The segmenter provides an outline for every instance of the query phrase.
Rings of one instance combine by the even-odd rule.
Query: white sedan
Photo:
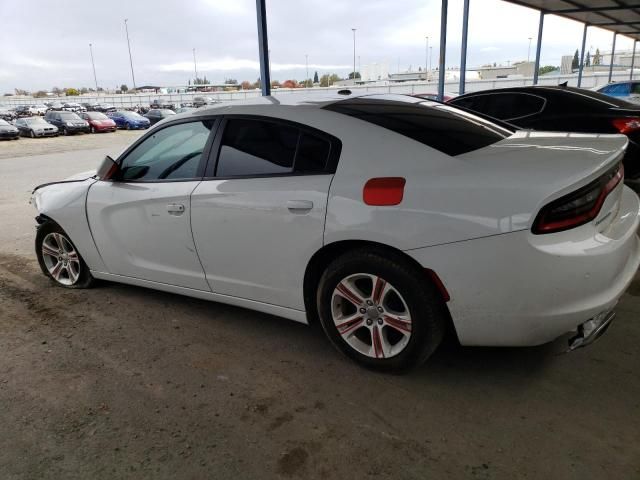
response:
[[[607,329],[618,301],[636,273],[640,260],[638,229],[640,201],[624,184],[621,160],[627,144],[626,136],[513,131],[447,105],[399,95],[343,96],[301,99],[299,95],[260,98],[249,102],[217,105],[176,116],[155,126],[115,160],[107,157],[97,172],[36,188],[32,199],[39,213],[36,252],[42,271],[61,287],[87,288],[98,278],[247,307],[301,322],[319,322],[335,347],[362,365],[383,370],[403,370],[423,362],[437,347],[448,329],[465,345],[536,346],[572,332],[571,349],[591,342]]]

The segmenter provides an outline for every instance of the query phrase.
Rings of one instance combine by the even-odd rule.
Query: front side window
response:
[[[203,121],[184,123],[167,127],[159,130],[135,147],[123,160],[121,166],[121,181],[149,181],[191,179],[200,177],[199,169],[203,153],[213,126],[216,120],[203,120]]]

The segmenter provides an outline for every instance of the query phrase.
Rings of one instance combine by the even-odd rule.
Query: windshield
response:
[[[29,118],[24,120],[30,125],[44,124],[48,124],[48,122],[47,122],[41,118]]]
[[[88,113],[87,116],[90,120],[105,120],[109,118],[105,115],[101,113],[97,112],[91,112],[93,113]]]
[[[135,120],[139,120],[145,118],[140,115],[134,112],[119,112],[117,113],[125,118]]]
[[[448,105],[399,96],[390,95],[385,98],[364,97],[341,101],[328,105],[324,109],[344,114],[379,126],[400,134],[451,156],[459,155],[488,146],[510,136],[514,132],[467,112]]]
[[[0,119],[0,126],[10,126],[10,124],[6,121],[2,119]]]
[[[77,114],[70,112],[60,112],[60,118],[63,120],[68,121],[72,121],[81,120],[81,119]]]

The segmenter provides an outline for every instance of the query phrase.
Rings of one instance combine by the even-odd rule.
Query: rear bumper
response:
[[[633,279],[640,264],[640,241],[637,235],[640,207],[639,197],[628,188],[624,188],[618,217],[609,230],[580,239],[579,229],[548,235],[533,235],[528,230],[428,248],[413,250],[407,252],[422,265],[435,271],[440,277],[451,296],[448,306],[460,343],[467,345],[500,346],[531,346],[549,342],[569,332],[576,331],[580,325],[602,313],[612,311]]]

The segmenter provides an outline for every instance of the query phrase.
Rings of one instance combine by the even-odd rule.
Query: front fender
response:
[[[38,212],[39,216],[44,216],[54,221],[64,229],[71,239],[88,266],[92,270],[106,271],[104,264],[96,247],[90,230],[86,213],[86,201],[89,188],[97,180],[91,178],[80,181],[69,181],[50,184],[36,188],[32,196],[32,201]]]

